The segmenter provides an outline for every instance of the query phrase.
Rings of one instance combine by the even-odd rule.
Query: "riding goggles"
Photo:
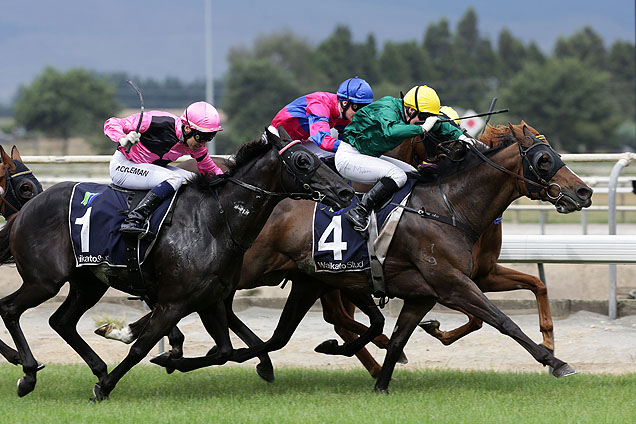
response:
[[[201,143],[205,143],[211,141],[216,135],[218,131],[210,132],[202,132],[192,128],[191,130],[192,132],[192,136],[196,142]]]

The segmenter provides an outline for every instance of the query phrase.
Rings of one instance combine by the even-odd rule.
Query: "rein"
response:
[[[310,200],[320,203],[327,196],[317,191],[295,193],[296,192],[273,192],[245,182],[234,177],[229,176],[225,177],[219,177],[220,179],[214,186],[213,191],[219,207],[219,212],[224,219],[230,238],[235,245],[246,252],[251,246],[252,242],[247,245],[243,245],[236,240],[233,233],[229,222],[222,205],[216,186],[228,181],[241,187],[254,192],[260,195],[282,198],[290,197],[295,200],[303,199]],[[299,183],[302,183],[302,186],[305,190],[310,191],[311,187],[308,182],[321,164],[319,160],[299,177],[295,166],[286,162],[294,160],[294,152],[288,152],[289,148],[302,142],[297,140],[289,143],[278,151],[278,157],[282,162],[286,171]],[[281,186],[284,187],[281,172]],[[283,155],[286,151],[287,155]]]
[[[5,186],[0,194],[0,214],[4,216],[5,210],[5,206],[9,206],[14,212],[12,213],[16,213],[20,210],[14,206],[10,201],[6,199],[7,195],[11,193],[12,198],[16,200],[21,208],[24,204],[16,194],[12,183],[11,182],[11,178],[18,176],[32,173],[30,170],[21,172],[16,174],[10,175],[8,170],[9,169],[5,168]]]

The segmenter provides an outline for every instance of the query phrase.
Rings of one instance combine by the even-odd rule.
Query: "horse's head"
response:
[[[554,151],[544,136],[523,121],[520,125],[508,124],[510,131],[519,144],[523,173],[525,180],[521,192],[532,199],[540,199],[554,204],[556,209],[560,213],[570,213],[590,206],[593,190],[565,165],[559,154]]]
[[[0,168],[0,212],[6,219],[22,208],[25,203],[43,191],[41,184],[29,169],[22,161],[16,145],[12,147],[11,156],[8,155],[0,145],[0,156],[2,160],[2,165]]]
[[[310,199],[340,209],[349,205],[354,195],[354,191],[341,176],[337,174],[326,165],[316,156],[307,149],[298,141],[292,141],[288,134],[280,127],[279,131],[280,137],[268,129],[266,131],[267,140],[279,151],[279,156],[283,163],[285,171],[283,177],[285,181],[284,185],[288,190],[291,186],[307,195],[300,197]]]

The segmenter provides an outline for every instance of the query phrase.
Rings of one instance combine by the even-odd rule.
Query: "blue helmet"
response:
[[[357,77],[350,78],[344,81],[339,87],[337,93],[338,100],[345,100],[357,104],[370,104],[373,100],[373,92],[370,85],[363,79]]]

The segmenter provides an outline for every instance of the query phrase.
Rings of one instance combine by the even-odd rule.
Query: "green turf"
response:
[[[559,380],[544,373],[527,374],[445,371],[417,371],[397,370],[388,396],[372,393],[374,381],[362,370],[336,370],[278,369],[276,382],[269,384],[260,380],[252,369],[231,367],[200,370],[186,374],[168,375],[154,366],[138,366],[125,377],[111,395],[110,400],[94,404],[88,402],[95,379],[84,365],[49,365],[40,373],[36,390],[24,398],[17,398],[15,384],[22,372],[19,368],[4,364],[0,368],[0,411],[5,422],[22,423],[72,422],[77,423],[143,423],[147,422],[212,423],[220,422],[243,423],[461,423],[626,423],[635,421],[636,374],[621,376],[577,375]]]

